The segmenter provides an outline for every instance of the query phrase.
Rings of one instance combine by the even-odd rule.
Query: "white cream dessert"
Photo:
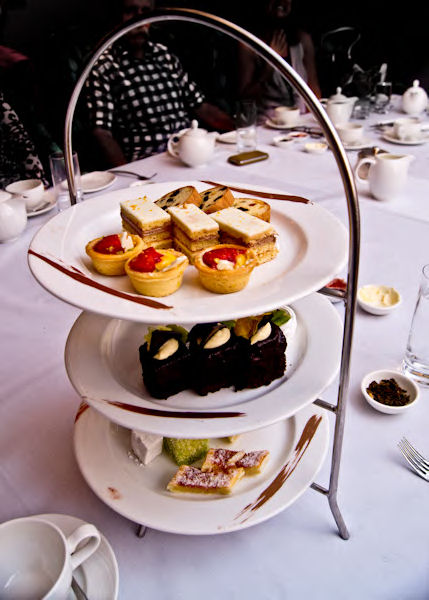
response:
[[[149,464],[156,457],[161,454],[163,445],[163,437],[158,435],[148,433],[135,430],[131,430],[131,446],[132,450],[139,460],[145,465]]]
[[[124,230],[130,233],[138,235],[143,239],[144,249],[151,246],[155,248],[168,248],[172,247],[171,225],[171,219],[168,213],[151,201],[146,196],[135,200],[127,200],[120,203],[120,207],[122,223]]]

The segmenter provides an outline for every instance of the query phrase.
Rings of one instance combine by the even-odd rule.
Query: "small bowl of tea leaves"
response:
[[[361,390],[363,395],[367,401],[372,407],[381,412],[387,414],[397,414],[405,412],[417,404],[419,396],[419,389],[416,383],[398,371],[390,370],[380,370],[369,373],[365,376],[361,383]]]

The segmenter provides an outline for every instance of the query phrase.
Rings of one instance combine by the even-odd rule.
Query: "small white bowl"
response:
[[[360,307],[367,312],[374,315],[381,316],[389,314],[392,312],[401,304],[402,300],[400,293],[395,288],[382,285],[371,284],[360,287],[357,294],[357,301]],[[364,299],[365,294],[370,291],[379,292],[379,294],[390,294],[392,297],[392,303],[388,305],[383,305],[376,302],[370,302]]]
[[[372,407],[380,412],[387,414],[400,414],[410,409],[416,405],[419,397],[419,389],[415,382],[398,371],[390,370],[378,370],[365,375],[361,383],[361,390],[363,395],[366,400]],[[366,390],[370,383],[373,381],[379,382],[384,379],[390,379],[394,378],[398,385],[408,393],[410,397],[410,402],[402,406],[392,406],[383,404],[377,401],[368,394]]]
[[[327,143],[323,142],[307,142],[304,146],[305,151],[309,153],[318,154],[323,154],[328,148],[328,147]]]
[[[288,137],[287,133],[283,135],[279,135],[274,137],[272,141],[275,146],[284,148],[293,146],[294,140],[295,139]]]

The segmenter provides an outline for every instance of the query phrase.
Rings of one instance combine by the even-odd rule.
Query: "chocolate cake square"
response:
[[[235,386],[237,391],[247,388],[256,388],[270,384],[273,381],[283,376],[286,368],[286,359],[285,354],[287,343],[281,328],[271,322],[271,334],[265,339],[252,344],[249,339],[243,337],[239,337],[241,353],[241,362]]]
[[[180,340],[180,334],[172,331],[156,330],[152,333],[150,348],[146,342],[139,349],[139,353],[142,370],[143,380],[146,387],[151,396],[157,399],[165,399],[188,388],[189,384],[190,355],[187,346]],[[162,349],[167,347],[164,345],[170,340],[176,340],[177,347],[172,354],[162,359]]]
[[[198,394],[202,395],[235,385],[239,366],[239,345],[237,337],[232,330],[219,323],[194,325],[189,334],[192,376],[191,381],[191,386]],[[216,347],[205,347],[209,341],[214,339],[215,335],[222,335],[227,328],[228,332],[228,340]]]

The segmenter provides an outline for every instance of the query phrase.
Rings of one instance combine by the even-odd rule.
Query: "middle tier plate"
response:
[[[150,396],[143,385],[138,348],[143,344],[148,325],[84,313],[77,319],[70,332],[65,349],[65,361],[69,378],[79,395],[108,419],[125,427],[177,438],[195,438],[218,437],[245,432],[267,426],[289,417],[316,399],[335,377],[339,367],[341,355],[342,323],[336,310],[327,298],[319,294],[313,294],[294,303],[293,308],[297,317],[297,329],[286,350],[287,369],[284,376],[267,386],[235,393],[231,387],[202,397],[189,389],[166,400],[156,400]]]

